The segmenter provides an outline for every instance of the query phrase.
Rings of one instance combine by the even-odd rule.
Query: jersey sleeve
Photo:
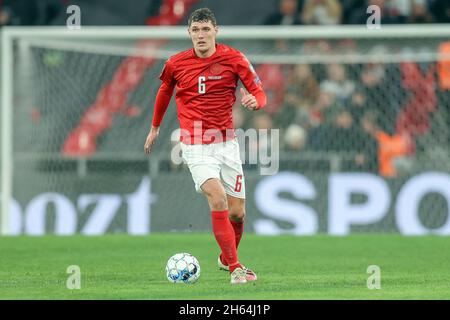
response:
[[[163,82],[160,87],[157,93],[156,99],[155,100],[153,117],[152,124],[155,128],[160,126],[169,104],[173,93],[174,87],[175,86],[170,86],[165,83],[167,82]]]
[[[257,109],[261,109],[265,106],[267,102],[267,98],[263,89],[261,80],[260,79],[252,65],[249,61],[245,56],[245,55],[239,52],[238,54],[236,66],[236,71],[241,81],[244,85],[248,92],[252,94],[256,98],[258,105]]]
[[[175,85],[174,73],[173,69],[174,69],[172,61],[170,59],[166,61],[166,62],[159,77],[159,79],[165,83],[167,85],[171,87]]]
[[[236,71],[240,79],[244,85],[248,92],[249,92],[255,96],[263,91],[262,83],[260,79],[255,70],[249,61],[245,56],[245,55],[239,52],[238,55],[236,65]]]

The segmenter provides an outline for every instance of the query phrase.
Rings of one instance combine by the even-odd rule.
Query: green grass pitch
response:
[[[219,270],[216,264],[218,249],[212,234],[154,234],[138,237],[122,235],[111,235],[95,237],[78,236],[64,237],[49,236],[41,237],[0,237],[0,299],[197,299],[242,299],[279,299],[283,300],[298,299],[450,299],[450,238],[429,236],[423,237],[405,237],[398,235],[355,235],[344,237],[334,237],[323,235],[307,237],[283,236],[259,236],[245,233],[239,252],[241,262],[255,270],[259,278],[257,282],[239,286],[231,286],[228,273]],[[165,263],[170,256],[178,252],[190,252],[198,258],[201,266],[201,277],[195,285],[171,284],[165,277]],[[69,275],[66,269],[71,265],[78,265],[81,271],[81,290],[70,290],[65,287]],[[368,290],[366,280],[372,275],[366,272],[369,265],[378,265],[381,271],[381,290]]]

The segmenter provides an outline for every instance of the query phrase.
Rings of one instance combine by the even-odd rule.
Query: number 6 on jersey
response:
[[[200,94],[204,94],[206,91],[206,84],[204,83],[206,79],[206,77],[204,76],[200,76],[198,79],[198,91]]]

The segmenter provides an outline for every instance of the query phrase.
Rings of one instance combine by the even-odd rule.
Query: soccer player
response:
[[[161,123],[175,88],[176,88],[176,102],[181,132],[180,136],[182,156],[189,168],[197,191],[206,195],[211,211],[213,233],[221,251],[218,261],[219,268],[230,272],[231,284],[241,284],[258,279],[256,273],[239,263],[237,251],[244,229],[245,207],[245,183],[238,144],[233,127],[232,108],[236,99],[235,94],[239,78],[248,92],[241,88],[241,104],[251,110],[257,110],[265,106],[267,100],[260,80],[249,61],[241,52],[224,44],[216,43],[218,28],[214,14],[206,7],[193,12],[188,21],[188,32],[193,44],[193,48],[179,53],[168,59],[160,75],[162,82],[156,97],[151,128],[145,143],[144,150],[148,155],[159,133]]]

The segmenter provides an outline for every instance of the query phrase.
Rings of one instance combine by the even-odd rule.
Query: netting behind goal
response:
[[[131,36],[109,38],[99,33],[98,39],[81,37],[68,39],[43,35],[38,37],[18,36],[13,43],[13,73],[9,79],[13,81],[12,172],[12,207],[8,224],[12,234],[74,233],[97,234],[108,232],[128,232],[134,234],[171,230],[204,231],[209,229],[207,204],[194,190],[187,168],[172,161],[173,135],[178,127],[174,98],[168,109],[153,156],[144,156],[143,146],[151,121],[155,96],[160,83],[158,76],[166,59],[171,55],[191,47],[190,39],[182,36],[144,40]],[[232,111],[236,128],[279,130],[280,142],[279,172],[298,173],[309,178],[318,192],[309,204],[317,215],[317,233],[330,231],[329,176],[333,173],[353,172],[368,173],[385,181],[394,198],[406,180],[427,171],[449,172],[450,45],[447,35],[395,37],[371,36],[369,30],[366,37],[338,36],[331,37],[325,33],[320,37],[252,37],[254,29],[247,38],[218,37],[218,41],[236,47],[248,57],[262,81],[268,97],[268,106],[261,112],[245,111],[237,102]],[[254,231],[268,230],[264,223],[271,219],[280,231],[299,233],[294,220],[264,212],[256,194],[262,179],[257,164],[244,163],[247,180],[247,201],[250,212],[248,228]],[[431,192],[420,201],[419,219],[428,229],[438,229],[445,224],[448,206],[440,190]],[[351,230],[397,232],[394,199],[382,217],[369,223],[355,223]],[[300,201],[294,192],[279,192],[280,199]],[[367,197],[356,192],[351,199],[353,203],[364,203]],[[241,144],[242,154],[254,147],[248,142]],[[190,214],[182,213],[188,206]]]

